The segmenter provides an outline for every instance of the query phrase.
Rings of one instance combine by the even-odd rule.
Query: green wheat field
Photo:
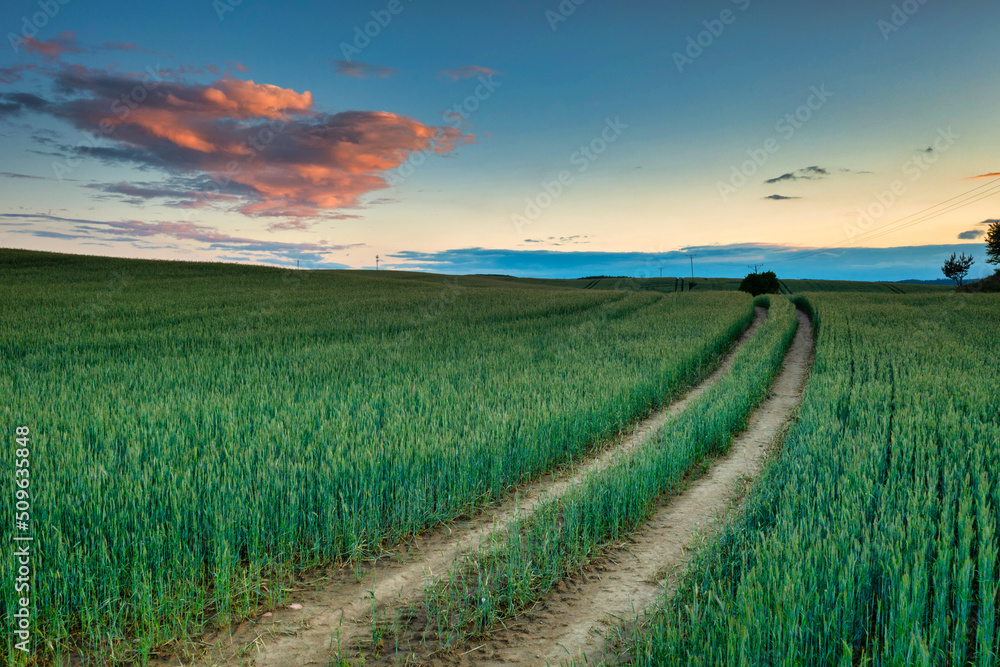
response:
[[[284,604],[290,582],[316,568],[371,559],[407,539],[496,504],[520,486],[597,450],[710,374],[754,319],[755,305],[768,309],[766,319],[735,353],[729,373],[644,445],[591,476],[450,568],[429,589],[424,611],[443,645],[485,636],[641,526],[654,502],[678,492],[693,469],[725,449],[768,393],[804,311],[815,326],[815,359],[796,418],[731,521],[698,548],[675,596],[664,598],[644,622],[623,627],[616,640],[632,665],[995,665],[1000,655],[1000,541],[1000,297],[917,285],[785,280],[782,294],[752,299],[728,279],[698,279],[695,291],[678,292],[675,279],[536,280],[373,271],[305,271],[236,265],[124,260],[0,249],[0,417],[12,462],[18,426],[30,429],[33,653],[27,658],[7,631],[3,655],[8,664],[146,664],[199,637]],[[0,615],[14,628],[16,560],[0,558]],[[12,542],[18,497],[5,491],[0,506]]]

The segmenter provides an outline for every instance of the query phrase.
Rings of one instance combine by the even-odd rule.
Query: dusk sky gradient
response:
[[[590,274],[688,275],[687,253],[695,253],[697,275],[738,276],[760,261],[783,277],[888,280],[941,277],[940,264],[952,252],[971,252],[978,260],[971,276],[986,275],[981,231],[1000,215],[1000,41],[1000,4],[986,0],[829,3],[751,0],[704,2],[513,1],[489,3],[408,0],[280,3],[255,0],[206,0],[159,3],[11,0],[0,11],[5,43],[0,48],[0,246],[130,257],[245,262],[316,268],[374,268],[376,253],[385,268],[572,278]]]

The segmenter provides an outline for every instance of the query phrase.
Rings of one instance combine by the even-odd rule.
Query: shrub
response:
[[[749,273],[743,280],[740,285],[739,290],[750,294],[755,297],[762,294],[780,294],[780,284],[775,273],[771,271],[757,273]]]

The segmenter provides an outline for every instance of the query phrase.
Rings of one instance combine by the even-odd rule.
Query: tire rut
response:
[[[805,315],[799,311],[799,328],[767,398],[754,412],[745,431],[736,438],[726,454],[713,460],[711,468],[677,496],[663,500],[652,517],[624,543],[614,548],[580,574],[557,585],[547,598],[528,613],[506,623],[505,628],[486,641],[475,642],[464,655],[460,651],[434,659],[437,664],[486,666],[512,664],[529,665],[557,664],[573,659],[596,665],[615,656],[606,653],[606,636],[615,626],[632,620],[674,590],[699,538],[718,527],[726,513],[739,498],[744,483],[758,475],[771,449],[794,417],[812,364],[813,350],[812,325]]]
[[[766,316],[766,309],[758,308],[752,325],[738,338],[716,371],[677,400],[635,425],[627,435],[573,465],[549,473],[519,489],[498,506],[484,510],[471,519],[452,522],[395,546],[392,555],[377,561],[331,569],[293,592],[286,606],[206,638],[199,658],[190,663],[175,657],[158,665],[256,665],[260,667],[302,667],[333,664],[335,656],[356,657],[358,641],[372,641],[372,617],[389,618],[408,604],[422,598],[426,577],[444,573],[459,555],[473,549],[493,535],[501,532],[513,518],[528,516],[541,501],[559,496],[585,475],[609,466],[617,456],[636,449],[653,433],[727,373],[735,352],[753,333]]]

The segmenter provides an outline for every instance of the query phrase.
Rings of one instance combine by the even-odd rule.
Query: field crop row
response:
[[[990,295],[883,296],[809,295],[819,321],[816,361],[799,416],[775,465],[755,484],[744,512],[699,559],[677,597],[646,627],[631,638],[632,658],[639,665],[995,665],[1000,657],[997,523],[1000,501],[1000,303]]]
[[[144,661],[170,640],[187,638],[282,600],[282,583],[301,568],[379,553],[385,545],[495,501],[514,487],[584,453],[698,380],[753,318],[751,301],[741,293],[671,296],[496,285],[485,279],[454,279],[77,258],[54,264],[49,256],[4,251],[0,263],[5,288],[0,295],[0,418],[6,433],[23,424],[31,428],[34,545],[33,628],[41,661],[74,651],[96,662]],[[13,560],[0,559],[4,622],[14,607]],[[3,493],[0,512],[13,516],[13,496]],[[19,661],[8,633],[4,654]]]

